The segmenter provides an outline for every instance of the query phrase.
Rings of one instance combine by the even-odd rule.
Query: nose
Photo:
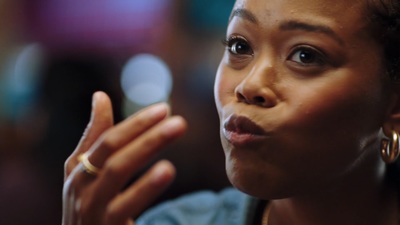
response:
[[[238,101],[248,104],[255,105],[268,108],[274,107],[277,103],[278,99],[274,88],[276,77],[272,67],[268,67],[266,68],[257,70],[253,69],[239,84],[235,89],[235,94]]]

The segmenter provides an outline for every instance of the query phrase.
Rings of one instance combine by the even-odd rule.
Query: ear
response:
[[[391,134],[393,130],[394,130],[400,133],[400,83],[393,84],[393,88],[392,92],[389,97],[389,104],[388,110],[386,114],[387,115],[383,124],[383,131],[385,135],[389,137]]]

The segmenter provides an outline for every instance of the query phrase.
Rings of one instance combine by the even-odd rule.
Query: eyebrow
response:
[[[280,29],[285,31],[289,30],[303,30],[303,31],[319,33],[325,34],[335,39],[339,44],[344,45],[344,41],[330,28],[326,26],[322,25],[318,25],[310,24],[302,22],[291,20],[292,21],[287,21],[283,23],[280,25]]]
[[[238,9],[233,10],[229,19],[229,22],[236,16],[250,21],[251,22],[255,24],[258,24],[258,20],[257,19],[254,15],[253,13],[248,10],[242,8],[238,8]]]
[[[284,22],[280,24],[279,29],[286,31],[301,30],[309,32],[320,33],[327,35],[331,37],[337,41],[340,45],[344,45],[344,42],[330,27],[322,25],[312,24],[307,23],[298,21],[296,20],[290,20],[288,21],[284,21]],[[238,8],[234,10],[233,10],[229,19],[229,23],[235,16],[242,18],[251,22],[254,24],[258,25],[258,21],[255,15],[250,11],[246,9],[242,8]]]

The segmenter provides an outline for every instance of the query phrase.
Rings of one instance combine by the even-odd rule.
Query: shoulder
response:
[[[220,192],[205,191],[197,192],[183,196],[175,200],[169,201],[151,209],[138,219],[137,225],[186,225],[190,224],[205,225],[218,225],[223,224],[236,225],[243,224],[246,218],[247,210],[252,198],[249,196],[233,188],[227,188]]]

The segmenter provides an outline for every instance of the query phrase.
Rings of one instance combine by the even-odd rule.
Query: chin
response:
[[[267,189],[263,188],[263,181],[260,181],[256,183],[253,181],[256,180],[248,177],[241,177],[243,176],[237,174],[233,175],[228,173],[228,177],[232,185],[236,188],[242,192],[254,197],[267,200],[277,198]]]
[[[233,162],[226,162],[226,168],[227,176],[232,185],[239,190],[245,193],[254,197],[265,199],[270,199],[272,196],[269,195],[269,187],[264,183],[268,183],[268,179],[263,176],[260,172],[255,171],[254,172],[255,168],[251,168],[251,166],[247,166],[241,167],[237,161]]]
[[[292,184],[287,180],[280,178],[284,177],[276,169],[265,166],[261,168],[253,164],[242,164],[238,161],[231,161],[227,160],[226,164],[226,168],[227,176],[230,182],[234,187],[243,192],[249,195],[257,198],[266,200],[279,199],[290,197],[296,194],[296,189],[292,189],[297,186]]]

